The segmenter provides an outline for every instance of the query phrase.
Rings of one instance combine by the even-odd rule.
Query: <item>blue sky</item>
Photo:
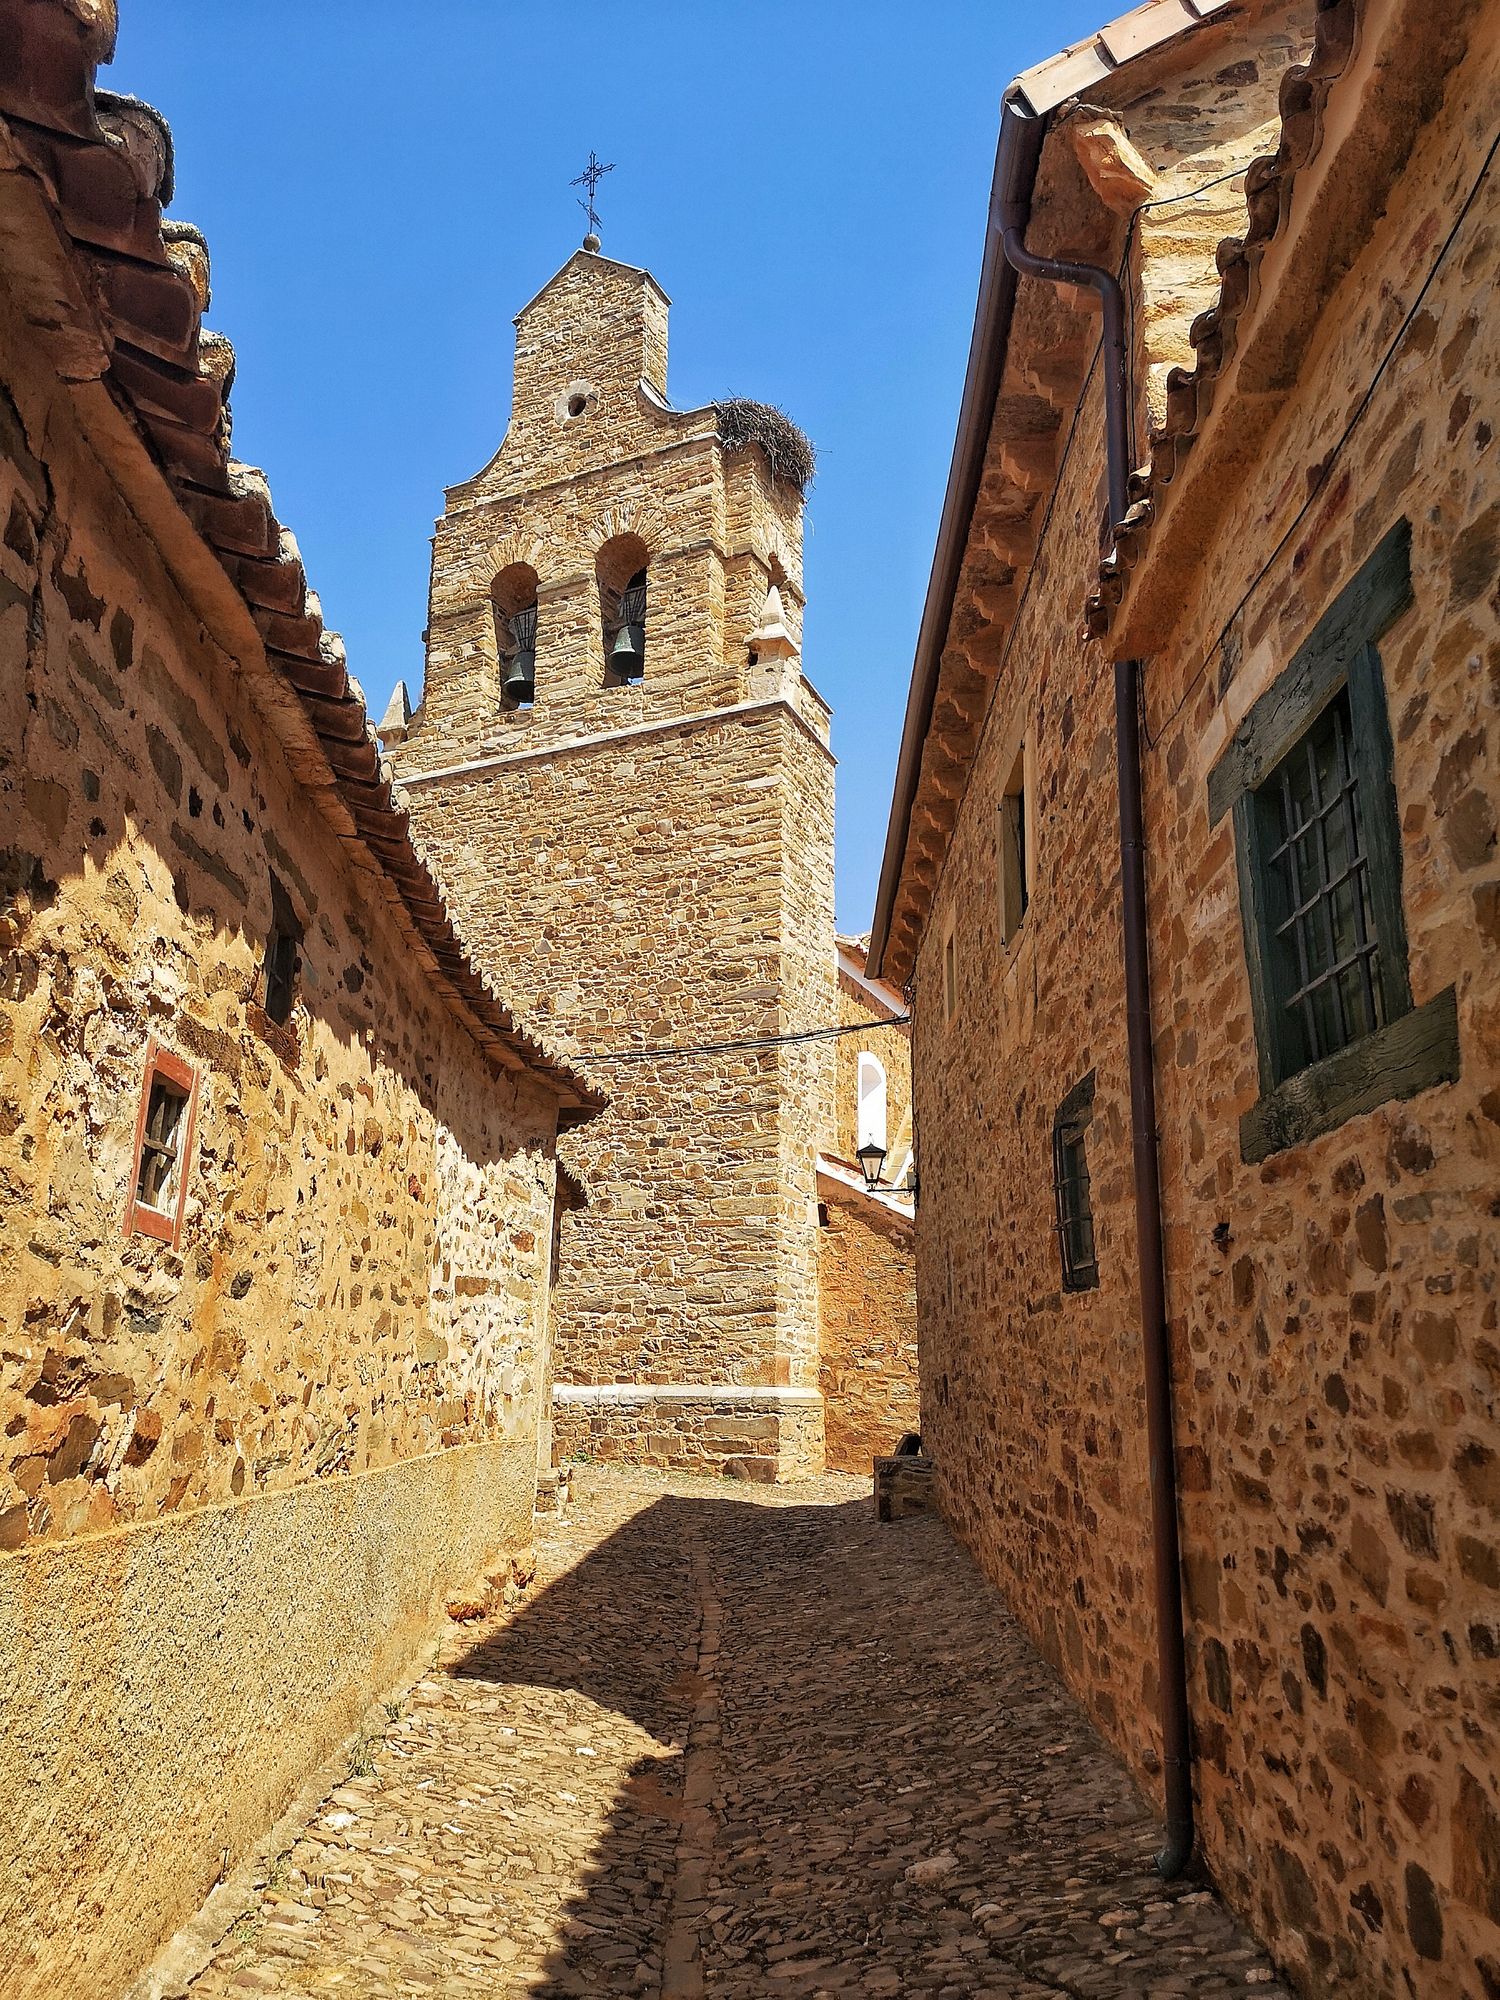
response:
[[[1001,91],[1012,75],[1120,10],[1078,0],[944,4],[944,0],[636,1],[635,6],[465,0],[121,0],[120,53],[100,82],[143,97],[166,113],[177,141],[177,214],[205,230],[213,263],[211,323],[236,345],[235,452],[261,467],[377,715],[397,677],[420,683],[430,533],[444,490],[487,462],[507,421],[514,314],[576,247],[584,224],[569,183],[593,149],[617,166],[599,192],[605,252],[650,268],[673,299],[669,393],[682,408],[735,393],[780,403],[813,436],[821,461],[807,516],[805,670],[834,707],[838,778],[838,915],[842,929],[869,925],[909,673],[947,471],[972,319]]]

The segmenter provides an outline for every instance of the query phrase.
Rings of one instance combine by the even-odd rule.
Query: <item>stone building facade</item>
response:
[[[837,1023],[842,1032],[833,1047],[833,1124],[819,1157],[819,1354],[825,1416],[826,1462],[829,1468],[867,1474],[874,1458],[892,1452],[903,1434],[918,1428],[910,1050],[905,1003],[897,991],[868,976],[865,937],[837,939]],[[858,1155],[861,1147],[876,1146],[884,1161],[872,1160],[877,1184],[872,1188]]]
[[[524,1030],[464,956],[394,804],[361,699],[258,473],[228,458],[229,346],[203,328],[208,254],[196,231],[161,217],[171,193],[171,136],[155,112],[94,87],[113,40],[111,9],[3,0],[0,15],[0,1062],[0,1661],[7,1717],[0,1735],[0,1993],[109,1993],[134,1974],[411,1662],[445,1599],[531,1539],[559,1123],[597,1111],[601,1094]]]
[[[805,440],[773,409],[739,402],[680,412],[666,401],[667,299],[650,273],[603,256],[592,237],[518,315],[511,416],[500,451],[478,476],[450,490],[434,543],[423,701],[412,716],[400,691],[382,728],[423,842],[476,947],[545,1025],[607,1078],[612,1108],[570,1146],[588,1204],[564,1218],[555,1301],[555,1450],[773,1476],[822,1467],[825,1431],[819,1341],[818,1158],[832,1115],[833,1049],[813,1036],[834,1021],[838,1002],[833,925],[833,778],[828,709],[801,671],[803,486],[812,466]]]
[[[945,1512],[1148,1789],[1161,1787],[1161,1741],[1122,960],[1113,662],[1141,660],[1144,818],[1157,1120],[1198,1843],[1205,1863],[1304,1992],[1444,1999],[1500,1992],[1500,1435],[1497,1401],[1497,808],[1500,504],[1495,443],[1493,112],[1500,16],[1490,0],[1433,11],[1397,0],[1270,5],[1155,2],[1017,83],[1022,110],[1046,119],[1025,239],[1030,249],[1125,271],[1136,464],[1129,517],[1101,534],[1105,431],[1096,330],[1079,296],[1020,278],[991,382],[970,371],[968,484],[955,472],[919,659],[870,961],[888,980],[914,979],[923,1430]],[[1295,973],[1277,830],[1306,811],[1312,768],[1328,808],[1358,814],[1297,837],[1311,915],[1332,920]],[[1346,959],[1338,1002],[1316,981],[1330,942]]]

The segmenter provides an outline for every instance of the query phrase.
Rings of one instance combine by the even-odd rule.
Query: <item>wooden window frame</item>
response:
[[[180,1245],[195,1136],[199,1077],[195,1067],[151,1039],[148,1044],[131,1159],[124,1222],[124,1235],[143,1235],[176,1248]],[[175,1196],[170,1210],[159,1210],[138,1199],[143,1143],[153,1084],[160,1077],[185,1094],[186,1104],[178,1129],[181,1136],[177,1155]]]
[[[1402,860],[1393,748],[1378,640],[1414,602],[1410,565],[1410,522],[1396,523],[1332,603],[1272,686],[1251,706],[1208,779],[1209,826],[1232,813],[1241,916],[1261,1093],[1240,1122],[1241,1157],[1250,1164],[1330,1132],[1354,1116],[1459,1076],[1455,990],[1450,986],[1419,1007],[1412,1004],[1401,888]],[[1268,818],[1261,793],[1326,711],[1347,690],[1350,722],[1350,760],[1361,817],[1379,969],[1380,1026],[1320,1059],[1298,1063],[1281,1028],[1281,998],[1274,970],[1266,865]]]

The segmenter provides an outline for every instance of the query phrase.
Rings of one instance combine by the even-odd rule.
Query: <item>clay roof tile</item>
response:
[[[1242,238],[1226,238],[1218,247],[1219,294],[1214,304],[1195,318],[1188,334],[1195,356],[1193,368],[1172,367],[1165,380],[1165,413],[1161,429],[1151,441],[1149,462],[1132,487],[1139,503],[1115,532],[1115,544],[1101,562],[1097,587],[1086,608],[1087,627],[1095,637],[1104,637],[1125,594],[1124,569],[1140,561],[1155,519],[1157,494],[1175,478],[1214,405],[1217,384],[1235,350],[1240,319],[1252,302],[1260,262],[1285,221],[1297,172],[1307,166],[1321,143],[1326,102],[1352,55],[1361,0],[1323,0],[1316,14],[1313,46],[1307,61],[1284,72],[1279,95],[1281,130],[1277,152],[1253,160],[1245,174],[1246,231]]]

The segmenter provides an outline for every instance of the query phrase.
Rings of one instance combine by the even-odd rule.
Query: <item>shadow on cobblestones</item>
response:
[[[749,1500],[709,1497],[700,1490],[645,1504],[458,1671],[531,1690],[546,1678],[632,1720],[670,1750],[635,1762],[597,1848],[563,1915],[564,1940],[531,1992],[553,1996],[614,1993],[938,1996],[1283,1994],[1268,1965],[1201,1885],[1162,1886],[1150,1865],[1160,1832],[1049,1666],[936,1521],[876,1525],[867,1499],[805,1506],[790,1493]],[[715,1658],[694,1664],[706,1610],[717,1627]],[[691,1811],[694,1790],[708,1797],[706,1814]]]
[[[327,1799],[192,1985],[194,2000],[338,1994],[341,2000],[656,1995],[672,2000],[908,1996],[913,2000],[1043,2000],[1043,1996],[1285,1995],[1208,1889],[1156,1881],[1154,1823],[1055,1677],[937,1521],[875,1524],[863,1489],[845,1477],[731,1497],[722,1484],[595,1474],[585,1506],[541,1535],[540,1589],[513,1613],[450,1637],[443,1658],[391,1707],[390,1726]]]

